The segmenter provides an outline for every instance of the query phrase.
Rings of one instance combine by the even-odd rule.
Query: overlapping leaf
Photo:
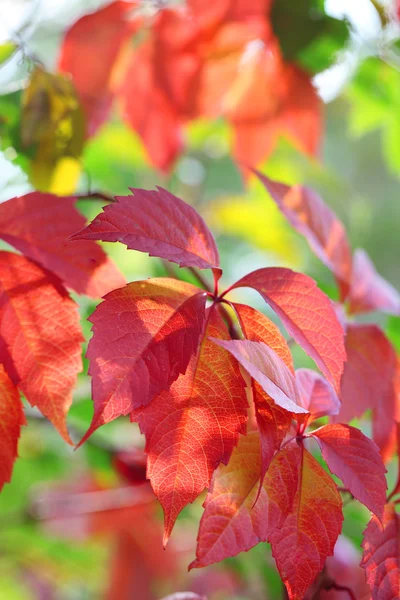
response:
[[[377,273],[372,262],[364,250],[358,249],[354,252],[353,272],[351,286],[348,299],[350,312],[356,314],[374,311],[388,312],[389,314],[400,315],[400,294],[393,286]]]
[[[399,551],[400,543],[400,516],[396,511],[394,504],[390,503],[385,506],[383,526],[379,522],[377,517],[373,516],[364,533],[364,538],[362,546],[364,551],[361,566],[365,569],[367,581],[370,586],[373,600],[394,600],[400,596],[400,555]]]
[[[299,484],[293,503],[286,512],[286,518],[282,526],[274,530],[269,539],[279,572],[287,588],[290,600],[302,600],[308,588],[316,576],[323,568],[326,557],[333,554],[334,547],[342,526],[342,502],[334,482],[308,451],[301,447],[295,447],[296,453],[292,459],[292,465],[297,463]],[[285,480],[284,485],[289,488],[293,485],[293,481]],[[283,478],[288,474],[282,471]]]
[[[300,186],[289,186],[272,180],[257,171],[256,174],[289,222],[299,233],[303,235],[316,255],[335,275],[341,287],[342,299],[347,296],[352,270],[352,258],[351,251],[344,226],[334,213],[312,189]]]
[[[219,255],[213,236],[200,216],[192,207],[162,188],[158,188],[157,192],[139,189],[131,189],[134,195],[118,197],[116,202],[103,208],[103,213],[99,214],[89,226],[70,238],[76,240],[98,240],[124,243],[128,248],[141,251],[177,263],[182,267],[197,267],[201,269],[219,267]]]
[[[315,371],[308,369],[298,369],[296,372],[296,379],[300,405],[304,407],[310,414],[308,418],[309,423],[313,420],[323,416],[337,414],[340,410],[341,403],[331,385],[319,374]]]
[[[350,323],[347,327],[346,339],[345,341],[347,357],[342,380],[341,391],[342,406],[339,414],[336,419],[339,422],[349,422],[352,418],[360,416],[368,409],[373,409],[379,404],[384,405],[386,396],[389,392],[396,364],[396,357],[393,347],[380,328],[376,325]]]
[[[261,483],[264,478],[274,454],[278,449],[290,428],[292,420],[292,413],[279,406],[264,390],[254,379],[251,384],[256,417],[260,435],[262,460],[261,465]],[[238,316],[242,331],[247,340],[259,342],[264,342],[275,351],[292,373],[294,373],[292,357],[288,345],[276,325],[260,312],[246,305],[234,304],[235,310]]]
[[[313,432],[312,436],[316,438],[321,448],[323,457],[332,473],[339,477],[351,494],[361,502],[382,521],[386,497],[386,483],[385,474],[386,470],[382,462],[378,447],[358,429],[347,425],[331,424],[323,427]]]
[[[261,468],[258,435],[254,432],[241,440],[227,467],[221,466],[214,476],[212,487],[205,503],[205,509],[200,526],[195,560],[190,567],[202,567],[249,549],[260,541],[269,541],[281,575],[287,587],[290,600],[301,600],[315,577],[323,567],[326,557],[331,554],[340,531],[342,522],[341,500],[333,481],[306,450],[292,442],[276,454],[265,477],[258,501],[254,504],[258,491]]]
[[[264,480],[258,500],[255,504],[258,492],[261,470],[259,435],[253,432],[241,438],[238,446],[234,451],[228,465],[219,467],[214,476],[211,488],[204,505],[205,510],[200,524],[196,554],[196,560],[191,563],[190,568],[203,567],[250,549],[261,541],[267,541],[275,528],[279,529],[292,506],[296,492],[298,477],[297,460],[297,449],[291,444],[276,455]]]
[[[217,336],[223,340],[227,338],[226,328],[216,309],[210,309],[207,328],[198,356],[192,357],[185,374],[180,376],[167,391],[163,391],[146,407],[135,414],[134,419],[139,421],[141,430],[146,436],[146,451],[148,455],[148,474],[154,491],[163,506],[165,517],[164,543],[166,543],[179,513],[185,505],[194,500],[204,488],[208,487],[213,472],[220,462],[227,463],[234,447],[238,442],[239,433],[244,433],[247,416],[247,402],[244,382],[236,362],[225,350],[207,339]]]
[[[97,129],[107,117],[112,101],[112,95],[111,78],[118,55],[124,43],[137,26],[138,21],[130,22],[129,17],[137,2],[116,1],[91,14],[84,16],[79,20],[68,30],[64,39],[59,64],[60,70],[71,75],[80,97],[87,117],[89,135],[93,135]]]
[[[344,346],[343,331],[329,299],[318,288],[313,280],[307,276],[284,268],[264,268],[253,272],[243,278],[233,285],[231,289],[242,287],[250,287],[256,289],[278,315],[289,333],[315,361],[317,365],[338,392],[346,354]]]
[[[81,344],[82,339],[77,308],[57,278],[23,256],[3,251],[0,256],[0,360],[4,365],[14,384],[18,386],[32,405],[37,406],[44,415],[49,418],[62,436],[69,441],[65,420],[67,412],[72,400],[72,390],[81,367]]]
[[[81,443],[100,426],[122,415],[127,415],[135,409],[146,405],[163,390],[168,388],[186,369],[192,357],[197,351],[203,331],[206,317],[205,310],[206,294],[190,284],[167,278],[134,282],[107,295],[90,318],[93,325],[93,336],[89,344],[87,355],[90,360],[89,373],[92,377],[92,388],[95,411],[92,423]]]
[[[285,364],[274,351],[262,342],[258,342],[247,340],[223,340],[211,338],[213,342],[229,351],[248,372],[253,379],[260,384],[264,391],[281,407],[293,413],[304,413],[308,412],[297,403],[297,390],[294,376]]]
[[[86,219],[74,208],[75,199],[71,197],[62,197],[34,192],[0,204],[0,237],[20,251],[26,256],[56,274],[66,286],[81,294],[97,297],[101,296],[125,283],[124,278],[110,259],[98,245],[90,241],[81,241],[75,244],[67,241],[68,237],[83,227]]]
[[[14,462],[17,456],[17,449],[21,426],[25,424],[25,420],[19,393],[17,389],[10,379],[2,364],[0,364],[0,492],[6,482],[10,482]]]

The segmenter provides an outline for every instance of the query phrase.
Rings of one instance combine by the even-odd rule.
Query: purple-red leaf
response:
[[[14,462],[17,456],[17,448],[21,425],[25,425],[25,420],[19,393],[17,389],[11,381],[2,364],[0,364],[0,492],[6,482],[10,482]]]
[[[288,332],[303,349],[308,353],[338,392],[340,388],[340,381],[346,356],[344,345],[344,334],[330,300],[316,285],[315,281],[305,275],[283,268],[264,268],[253,272],[239,280],[231,289],[242,287],[250,287],[255,289],[273,309],[281,319]]]
[[[335,415],[339,412],[341,404],[332,386],[318,373],[310,369],[298,369],[296,372],[296,379],[299,398],[299,404],[305,408],[310,413],[309,422],[323,416],[330,415]]]
[[[164,545],[168,539],[179,512],[208,486],[213,472],[220,462],[228,464],[233,448],[237,445],[240,433],[245,433],[248,406],[244,382],[236,362],[224,349],[208,340],[208,336],[216,336],[227,339],[226,327],[215,308],[210,308],[207,329],[199,353],[191,359],[185,374],[180,376],[167,391],[161,392],[150,404],[133,415],[146,437],[146,450],[148,457],[148,475],[155,493],[163,507],[165,516]]]
[[[341,392],[342,407],[339,414],[334,420],[338,422],[349,422],[352,418],[361,416],[368,409],[372,409],[379,405],[385,406],[385,399],[390,389],[396,364],[396,357],[393,347],[380,328],[376,325],[351,323],[347,327],[347,332],[345,341],[347,358],[342,379]]]
[[[320,428],[312,433],[321,447],[322,455],[332,473],[339,477],[351,494],[382,520],[386,497],[387,488],[385,475],[386,471],[376,444],[356,428],[339,424],[331,424]]]
[[[309,188],[297,185],[292,187],[269,179],[258,171],[254,171],[289,222],[306,239],[316,256],[332,271],[340,286],[342,301],[347,295],[351,278],[352,264],[351,251],[346,232],[342,223],[316,192]]]
[[[361,565],[366,571],[366,575],[367,581],[371,589],[373,600],[397,600],[400,596],[400,515],[396,513],[394,504],[390,503],[385,506],[385,510],[383,522],[383,527],[375,516],[373,516],[364,533],[364,539],[362,545],[364,551]]]
[[[379,311],[400,316],[400,294],[391,284],[378,274],[371,260],[366,252],[361,249],[357,249],[354,254],[352,279],[351,286],[348,298],[349,310],[352,314],[356,314],[375,311]]]
[[[157,192],[140,189],[131,189],[134,195],[117,197],[117,201],[103,208],[103,213],[99,214],[89,226],[71,237],[75,240],[98,240],[123,243],[130,249],[136,250],[174,262],[183,267],[211,268],[219,266],[219,257],[214,238],[201,217],[192,207],[162,188],[157,188]]]
[[[58,279],[35,263],[20,255],[2,251],[0,255],[0,360],[4,365],[12,381],[24,394],[31,405],[36,406],[53,424],[66,441],[70,441],[66,425],[66,415],[72,401],[72,391],[82,366],[81,355],[81,343],[83,339],[80,327],[77,306],[70,298]]]
[[[263,389],[279,406],[293,413],[304,413],[308,412],[297,403],[297,391],[295,379],[291,372],[287,366],[272,349],[262,342],[258,342],[247,340],[223,340],[210,338],[215,343],[229,351],[258,383],[260,384]]]
[[[12,245],[23,254],[57,275],[65,285],[79,293],[95,297],[101,297],[113,289],[124,285],[125,279],[113,263],[96,243],[89,241],[81,241],[75,244],[66,239],[85,225],[85,219],[75,208],[76,199],[72,197],[60,197],[50,194],[34,192],[0,204],[0,238]]]
[[[134,282],[107,295],[89,319],[93,324],[93,336],[89,343],[87,355],[90,361],[89,373],[92,377],[92,391],[95,410],[92,423],[81,443],[100,426],[122,415],[127,415],[135,409],[146,405],[163,390],[167,389],[186,369],[192,357],[197,351],[204,328],[206,316],[205,310],[206,294],[190,284],[167,278],[156,278],[151,280]]]

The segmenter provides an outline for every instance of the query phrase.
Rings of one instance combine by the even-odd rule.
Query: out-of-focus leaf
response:
[[[30,167],[30,179],[34,186],[41,191],[48,191],[60,194],[66,194],[74,192],[80,172],[79,159],[83,148],[85,128],[83,113],[73,85],[69,78],[60,74],[52,74],[45,71],[40,67],[36,67],[32,74],[30,82],[22,97],[21,132],[21,143],[24,150],[31,149],[33,153],[33,157]]]
[[[12,41],[8,41],[1,44],[0,45],[0,66],[8,60],[14,53],[17,49],[17,45],[13,42]]]
[[[383,153],[389,170],[399,177],[400,173],[400,146],[397,142],[400,128],[400,115],[397,109],[400,102],[400,82],[397,69],[377,58],[369,58],[362,64],[349,89],[348,94],[351,109],[349,120],[349,130],[352,135],[359,137],[376,129],[382,129],[382,141]]]
[[[284,57],[288,60],[299,59],[306,68],[315,73],[327,68],[335,58],[335,54],[347,41],[349,33],[346,23],[327,15],[324,11],[324,2],[320,0],[298,0],[294,3],[290,0],[275,0],[272,7],[271,16],[274,32],[278,36]]]

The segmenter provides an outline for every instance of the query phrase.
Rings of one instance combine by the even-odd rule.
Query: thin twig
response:
[[[85,199],[102,200],[108,202],[113,203],[117,201],[114,197],[109,194],[108,194],[101,192],[91,192],[89,193],[76,195],[75,197],[79,199]]]
[[[351,600],[357,600],[357,599],[354,593],[349,587],[340,585],[333,581],[326,583],[323,588],[324,589],[328,591],[332,589],[339,591],[347,592]]]

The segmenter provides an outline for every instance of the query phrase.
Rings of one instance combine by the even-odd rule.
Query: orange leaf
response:
[[[247,402],[244,382],[236,362],[225,350],[208,340],[209,335],[227,339],[226,328],[216,309],[210,309],[208,326],[198,355],[192,358],[185,374],[180,376],[168,391],[161,392],[150,405],[135,414],[134,419],[139,421],[141,430],[146,436],[146,451],[148,455],[148,474],[154,491],[163,506],[165,517],[164,545],[167,542],[178,514],[189,502],[193,502],[203,489],[208,487],[213,472],[220,462],[228,463],[234,446],[238,443],[239,433],[244,433],[247,416]]]
[[[78,373],[81,369],[81,342],[83,338],[80,330],[77,306],[68,296],[58,279],[34,263],[22,256],[4,251],[0,253],[0,335],[4,343],[0,349],[0,362],[3,362],[14,384],[18,386],[32,405],[37,407],[53,424],[66,441],[70,442],[65,420],[72,401],[72,392]]]
[[[13,384],[6,372],[3,365],[0,363],[0,465],[0,492],[6,482],[10,481],[14,463],[17,456],[17,451],[18,441],[20,434],[20,427],[26,423],[18,390]]]

